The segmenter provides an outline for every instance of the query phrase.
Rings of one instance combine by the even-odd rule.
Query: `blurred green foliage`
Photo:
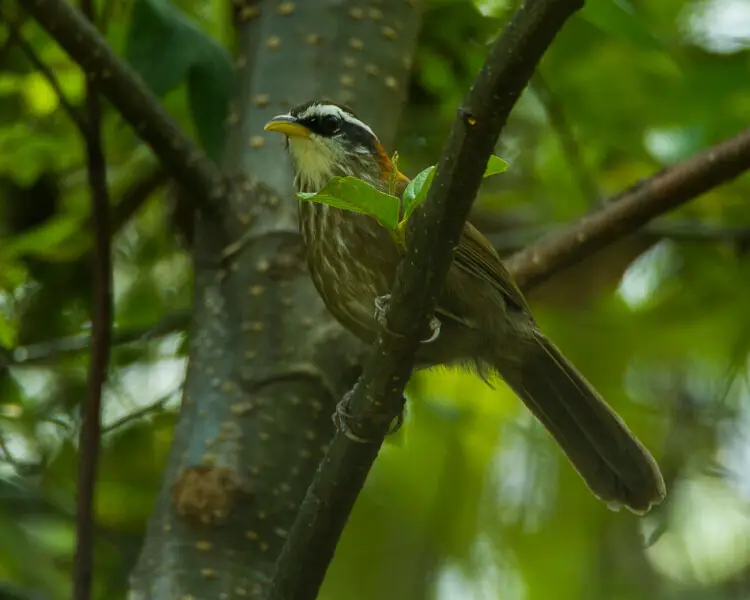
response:
[[[748,425],[750,322],[750,180],[747,176],[709,193],[662,220],[663,224],[687,223],[702,234],[628,239],[554,278],[530,295],[541,325],[616,408],[659,459],[669,484],[669,501],[646,519],[611,513],[593,499],[554,445],[500,381],[493,389],[468,374],[446,371],[416,375],[410,385],[407,424],[379,459],[348,526],[323,590],[323,598],[495,598],[730,599],[750,596],[750,433]],[[87,357],[75,340],[89,330],[89,210],[82,140],[46,79],[36,71],[0,27],[0,597],[65,598],[72,559],[77,410],[85,391]],[[558,38],[516,110],[496,151],[512,165],[505,175],[487,181],[474,222],[499,239],[543,225],[572,221],[627,185],[746,127],[750,117],[750,8],[738,0],[589,1]],[[105,437],[97,498],[96,596],[122,599],[166,461],[184,369],[184,332],[172,330],[115,347],[105,403]],[[216,157],[230,84],[226,5],[221,1],[109,0],[107,37],[161,95],[170,113]],[[509,13],[510,2],[430,0],[427,6],[398,144],[402,170],[413,175],[437,161],[457,105],[482,62],[487,45]],[[190,262],[171,229],[164,190],[158,189],[114,238],[116,327],[120,332],[146,332],[191,301]],[[113,111],[107,111],[104,133],[114,201],[154,168],[153,159]],[[31,21],[23,27],[24,37],[53,72],[71,103],[80,106],[83,86],[79,70]],[[155,43],[156,36],[171,36],[168,44]]]

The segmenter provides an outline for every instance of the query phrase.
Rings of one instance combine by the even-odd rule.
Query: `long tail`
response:
[[[514,390],[555,439],[594,494],[615,509],[624,506],[636,513],[646,513],[652,505],[662,502],[666,492],[663,478],[655,461],[643,445],[636,439],[623,422],[576,369],[546,337],[539,333],[537,343],[531,345],[522,364],[511,367],[502,360],[496,367],[510,387]]]

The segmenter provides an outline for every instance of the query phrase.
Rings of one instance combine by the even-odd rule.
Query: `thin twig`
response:
[[[750,223],[743,226],[715,225],[706,223],[687,221],[677,221],[673,222],[661,222],[649,223],[641,229],[645,234],[660,238],[665,238],[679,242],[718,242],[739,243],[750,241]]]
[[[350,399],[352,433],[369,443],[357,443],[340,432],[336,434],[307,493],[280,555],[267,598],[271,600],[313,600],[316,596],[344,526],[390,424],[401,410],[403,389],[410,376],[417,347],[425,331],[452,260],[452,255],[479,187],[487,160],[515,103],[530,79],[541,57],[567,19],[583,5],[582,0],[528,0],[522,3],[492,47],[484,66],[460,109],[447,142],[426,202],[417,212],[406,254],[399,267],[387,316],[389,332],[381,334]]]
[[[621,238],[625,234],[632,233],[652,219],[673,209],[717,186],[732,180],[750,168],[750,128],[736,136],[698,153],[692,157],[649,178],[638,182],[607,205],[559,233],[550,235],[531,246],[513,255],[507,262],[508,269],[522,288],[526,290],[542,282],[557,272]]]
[[[41,362],[54,361],[58,360],[61,355],[73,353],[92,348],[92,335],[82,334],[18,347],[11,350],[4,364],[10,364],[16,366],[33,365]],[[152,340],[173,333],[186,330],[191,316],[190,310],[181,310],[169,314],[153,325],[141,328],[115,331],[112,336],[111,345],[121,345]]]
[[[667,239],[677,242],[700,243],[740,243],[750,242],[750,224],[743,226],[715,225],[688,221],[677,221],[675,222],[659,222],[649,223],[640,229],[637,233],[651,239]],[[491,227],[480,228],[499,253],[505,254],[522,250],[548,236],[556,236],[570,228],[578,225],[578,221],[559,225],[536,226],[502,229]],[[481,219],[473,221],[475,225],[481,224]]]
[[[179,390],[168,393],[155,401],[121,417],[108,425],[102,429],[102,435],[107,434],[144,417],[163,409],[165,404],[174,398],[179,392]]]
[[[112,328],[111,262],[109,208],[106,165],[101,136],[101,106],[94,75],[86,73],[86,107],[88,118],[88,126],[85,137],[92,208],[92,224],[94,232],[93,279],[92,345],[87,398],[81,409],[82,422],[79,438],[79,451],[76,514],[76,549],[73,579],[73,599],[78,600],[90,600],[92,593],[93,567],[93,550],[95,531],[94,498],[101,437],[101,402],[108,369]],[[92,0],[83,0],[83,10],[91,24],[96,19]]]

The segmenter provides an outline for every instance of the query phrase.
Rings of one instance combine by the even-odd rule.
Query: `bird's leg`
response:
[[[349,404],[358,384],[348,391],[337,405],[332,418],[335,427],[348,438],[353,441],[360,443],[371,443],[372,441],[357,435],[353,432],[349,422],[356,417],[349,411]],[[397,432],[402,426],[404,421],[405,407],[405,398],[402,397],[403,403],[401,409],[391,424],[386,435],[391,435]]]
[[[387,324],[386,313],[389,306],[390,298],[390,294],[375,297],[375,307],[374,316],[379,325],[392,334],[396,335],[388,329]],[[438,339],[441,328],[441,323],[439,319],[433,315],[429,324],[431,334],[428,338],[421,341],[421,343],[431,343]]]

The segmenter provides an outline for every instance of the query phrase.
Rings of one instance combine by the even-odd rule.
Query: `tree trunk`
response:
[[[235,186],[229,226],[232,241],[245,240],[226,269],[216,269],[226,242],[219,227],[207,220],[197,222],[195,241],[195,300],[188,373],[170,461],[131,584],[131,598],[212,598],[262,595],[287,532],[333,430],[330,416],[338,399],[354,384],[365,349],[331,319],[309,280],[304,263],[290,169],[282,140],[261,130],[267,119],[312,98],[328,98],[350,106],[379,132],[383,145],[391,146],[405,93],[409,68],[421,17],[419,7],[402,0],[390,0],[364,5],[349,1],[292,3],[272,1],[238,6],[237,95],[230,113],[225,169]]]

